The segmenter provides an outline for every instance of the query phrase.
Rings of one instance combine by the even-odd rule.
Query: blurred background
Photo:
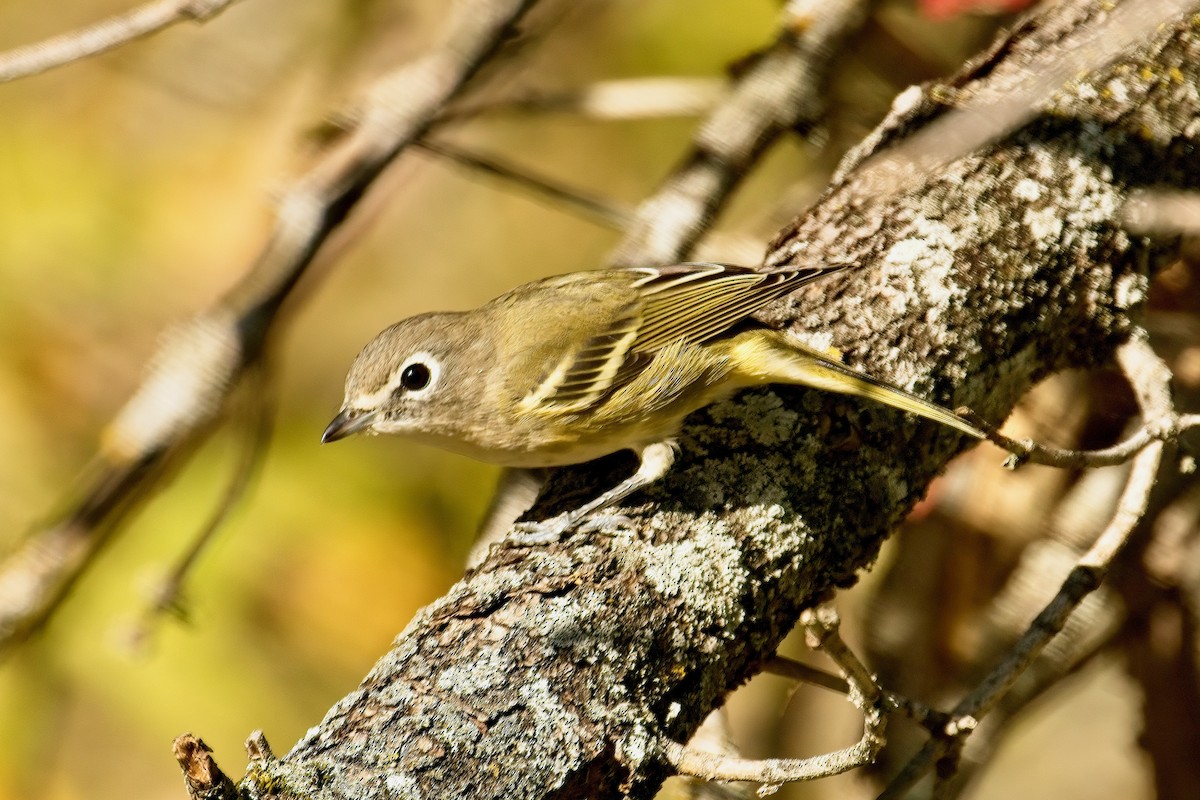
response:
[[[277,407],[273,438],[257,480],[191,576],[184,620],[163,617],[139,643],[132,640],[154,585],[209,516],[240,459],[242,428],[226,424],[115,535],[46,628],[0,666],[0,799],[181,798],[185,791],[169,745],[186,730],[203,737],[230,775],[242,775],[246,735],[260,728],[281,754],[361,679],[413,614],[456,580],[495,479],[493,468],[384,437],[319,446],[320,433],[340,403],[344,373],[361,345],[389,323],[419,311],[471,307],[526,279],[601,265],[620,234],[505,184],[412,150],[381,181],[335,253],[324,258],[293,299],[272,359]],[[247,0],[205,25],[182,25],[124,49],[0,87],[0,450],[0,550],[8,550],[57,508],[94,453],[101,430],[129,397],[164,328],[210,306],[244,273],[269,231],[272,195],[309,162],[321,123],[373,77],[431,45],[447,12],[443,0]],[[870,129],[903,86],[950,72],[988,41],[1000,19],[965,14],[935,21],[909,3],[885,3],[836,77],[829,121],[809,138],[784,141],[747,182],[701,256],[755,264],[773,232],[817,195],[841,153]],[[605,79],[684,75],[721,81],[777,35],[779,4],[770,0],[622,0],[576,3],[522,53],[513,88],[568,92]],[[1136,798],[1150,795],[1149,770],[1136,746],[1140,698],[1118,662],[1099,660],[1015,726],[973,797]],[[444,132],[447,138],[630,208],[647,197],[684,151],[696,118],[597,120],[570,113],[494,112]],[[841,698],[767,677],[754,681],[734,702],[733,724],[749,755],[802,756],[845,746],[861,724]],[[132,6],[131,0],[42,1],[8,0],[0,5],[0,50],[69,30]],[[861,642],[856,623],[897,556],[889,548],[871,577],[839,600],[851,645]],[[918,516],[944,521],[938,498],[961,498],[979,458],[993,468],[1002,456],[989,450],[969,455]],[[780,797],[870,797],[860,776],[783,789]],[[979,565],[1017,546],[978,534],[957,541]],[[934,583],[935,605],[952,611],[969,591]],[[1048,492],[1062,489],[1053,473],[1032,468],[1020,478]],[[1054,425],[1057,393],[1049,388],[1044,420]],[[1072,758],[1040,758],[1051,747]]]

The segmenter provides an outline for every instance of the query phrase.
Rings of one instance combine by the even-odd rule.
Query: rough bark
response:
[[[575,535],[552,547],[502,546],[411,623],[363,682],[282,758],[256,759],[238,788],[245,796],[339,798],[493,798],[650,797],[667,772],[661,759],[664,737],[684,742],[727,692],[753,675],[808,605],[851,582],[963,441],[950,431],[874,406],[798,390],[753,390],[696,415],[684,433],[679,464],[661,484],[633,499],[627,528],[610,534]],[[847,354],[847,361],[947,405],[965,405],[998,422],[1033,381],[1053,370],[1103,363],[1131,329],[1153,265],[1165,248],[1122,231],[1117,216],[1130,189],[1155,185],[1196,188],[1200,41],[1194,20],[1162,29],[1151,45],[1061,91],[1035,120],[998,142],[932,172],[912,189],[888,197],[846,171],[811,212],[777,238],[766,262],[853,258],[863,267],[781,303],[764,319]],[[892,115],[850,159],[854,163],[925,124],[983,85],[1004,86],[1031,57],[1098,11],[1093,2],[1054,3],[953,83],[903,94]],[[620,460],[562,471],[537,516],[609,483],[630,464]]]

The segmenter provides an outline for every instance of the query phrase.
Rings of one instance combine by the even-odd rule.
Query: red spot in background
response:
[[[986,14],[999,14],[1014,13],[1032,5],[1032,0],[918,0],[918,7],[923,15],[934,20],[945,20],[965,13]]]

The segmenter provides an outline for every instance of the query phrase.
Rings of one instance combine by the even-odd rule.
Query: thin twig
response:
[[[275,406],[269,390],[270,381],[265,364],[260,363],[251,374],[253,378],[247,387],[246,400],[250,408],[245,435],[242,440],[242,456],[219,502],[206,522],[194,536],[191,543],[156,589],[151,602],[130,634],[130,643],[135,647],[142,647],[148,638],[156,621],[166,612],[174,611],[183,616],[186,612],[183,606],[185,580],[203,552],[226,523],[253,483],[266,455],[273,429]]]
[[[1150,345],[1148,336],[1144,330],[1138,329],[1116,350],[1116,359],[1133,392],[1146,426],[1161,431],[1162,438],[1172,438],[1176,436],[1181,421],[1174,409],[1171,390],[1172,372]],[[1186,419],[1191,420],[1199,415],[1189,415]]]
[[[840,620],[833,605],[826,604],[805,610],[801,615],[800,624],[804,627],[808,646],[827,655],[839,666],[851,691],[849,695],[852,702],[863,709],[879,703],[882,697],[882,692],[871,673],[839,636]]]
[[[240,0],[155,0],[126,12],[74,31],[0,53],[0,83],[41,73],[62,65],[111,50],[137,39],[148,36],[174,24],[186,21],[204,22],[222,12]]]
[[[1096,468],[1126,463],[1153,441],[1174,441],[1185,431],[1200,426],[1200,414],[1181,415],[1175,416],[1171,410],[1159,411],[1157,416],[1148,420],[1124,440],[1110,447],[1092,450],[1080,450],[1060,448],[1026,439],[1017,440],[1000,433],[996,427],[968,408],[962,407],[955,412],[980,428],[986,435],[988,440],[1011,454],[1005,462],[1005,468],[1014,469],[1028,463],[1070,469]]]
[[[688,749],[728,757],[740,757],[740,752],[732,740],[728,716],[728,706],[722,706],[709,714],[688,742]],[[755,794],[750,783],[709,781],[687,776],[680,776],[684,785],[682,794],[688,800],[750,800]]]
[[[1121,442],[1107,448],[1092,450],[1080,450],[1060,448],[1026,439],[1017,440],[1003,434],[986,420],[968,409],[960,408],[957,413],[984,431],[988,440],[1010,453],[1004,464],[1006,468],[1014,470],[1028,463],[1067,469],[1095,468],[1125,463],[1152,442],[1162,438],[1147,426],[1143,426]]]
[[[819,779],[846,772],[871,763],[879,749],[864,738],[852,746],[823,755],[804,759],[749,759],[699,751],[669,740],[663,742],[663,759],[680,774],[712,781],[750,781],[773,787],[785,783]]]
[[[415,142],[415,146],[430,153],[529,190],[559,208],[564,205],[581,213],[583,217],[602,227],[619,230],[630,224],[633,217],[633,212],[576,188],[570,187],[501,161],[496,157],[472,151],[458,145],[424,138]]]
[[[790,658],[776,654],[769,659],[764,665],[763,670],[768,673],[818,686],[842,694],[847,694],[849,690],[849,685],[845,679],[839,678],[823,670],[808,665]]]
[[[667,76],[596,81],[582,88],[568,91],[528,91],[518,96],[455,104],[441,117],[442,121],[498,113],[566,113],[598,120],[654,119],[695,116],[711,109],[726,93],[725,81],[714,78]]]

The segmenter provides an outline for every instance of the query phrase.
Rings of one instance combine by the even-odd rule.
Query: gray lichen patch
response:
[[[702,606],[702,618],[714,621],[724,630],[732,631],[743,622],[743,611],[738,599],[742,596],[747,575],[741,562],[742,552],[738,541],[727,533],[720,524],[708,524],[696,536],[668,544],[647,548],[644,573],[649,584],[665,598],[678,599],[688,606]]]

